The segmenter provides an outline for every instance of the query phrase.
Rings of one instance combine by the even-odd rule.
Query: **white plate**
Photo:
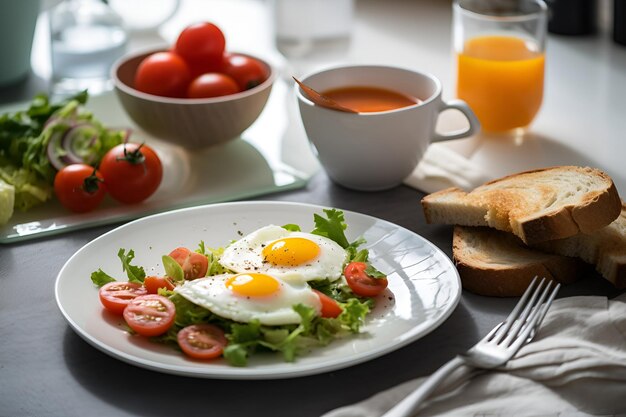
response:
[[[161,372],[198,377],[232,379],[262,379],[285,378],[315,374],[351,366],[388,353],[420,338],[440,325],[451,313],[459,301],[461,291],[458,273],[449,258],[431,243],[413,232],[383,220],[352,212],[345,212],[347,227],[346,234],[350,242],[360,236],[366,238],[372,264],[389,275],[389,290],[380,297],[374,310],[369,316],[361,334],[334,341],[328,346],[315,349],[292,363],[286,363],[280,354],[252,355],[248,367],[231,367],[222,360],[207,362],[193,361],[170,347],[152,343],[138,336],[132,336],[125,331],[121,321],[106,314],[99,302],[97,289],[90,280],[90,274],[99,268],[120,279],[124,276],[117,253],[120,248],[135,249],[135,264],[149,267],[145,273],[162,273],[161,256],[177,246],[195,248],[202,239],[209,247],[218,247],[260,227],[270,224],[298,223],[305,232],[313,229],[313,213],[322,213],[323,207],[293,203],[267,202],[244,202],[209,205],[162,213],[131,222],[105,234],[86,245],[68,260],[58,275],[55,287],[57,304],[72,328],[89,343],[108,354],[131,364]]]

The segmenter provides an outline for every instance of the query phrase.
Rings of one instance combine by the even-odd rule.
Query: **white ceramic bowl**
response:
[[[275,77],[275,70],[264,60],[249,55],[267,67],[268,78],[261,84],[251,89],[235,94],[220,97],[197,99],[173,98],[158,96],[141,92],[133,87],[136,70],[142,60],[150,54],[165,50],[161,49],[132,53],[121,58],[112,66],[112,77],[117,95],[123,107],[133,121],[146,132],[165,141],[191,149],[203,148],[228,141],[240,136],[260,115],[268,99]]]

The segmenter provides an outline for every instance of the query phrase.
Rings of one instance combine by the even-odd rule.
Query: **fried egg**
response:
[[[321,303],[319,298],[306,283],[290,284],[268,274],[255,272],[240,274],[224,274],[188,281],[174,290],[192,303],[203,307],[215,314],[239,322],[247,323],[257,318],[261,324],[270,325],[296,324],[301,322],[301,316],[292,309],[295,304],[302,304],[313,308],[319,316],[321,309]]]
[[[276,225],[271,225],[259,229],[243,237],[226,248],[219,261],[226,268],[237,273],[256,272],[263,272],[283,279],[290,282],[297,281],[301,282],[319,279],[327,279],[334,281],[341,276],[343,266],[347,258],[347,253],[341,246],[332,240],[322,236],[301,232],[293,232]]]

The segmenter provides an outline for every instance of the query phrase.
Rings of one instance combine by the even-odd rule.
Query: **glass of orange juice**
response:
[[[456,58],[457,86],[457,96],[467,102],[474,111],[481,123],[482,129],[487,132],[523,132],[531,123],[538,112],[542,102],[544,85],[545,45],[547,22],[547,8],[543,0],[455,0],[453,7],[453,39]]]

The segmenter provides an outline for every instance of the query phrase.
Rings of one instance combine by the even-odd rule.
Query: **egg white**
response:
[[[195,304],[203,307],[217,315],[239,322],[247,323],[257,318],[261,324],[270,325],[299,324],[301,320],[301,316],[292,309],[295,304],[302,304],[313,308],[319,316],[321,309],[321,303],[318,297],[306,283],[290,284],[277,279],[279,283],[279,289],[276,293],[266,296],[255,297],[242,295],[236,293],[227,288],[226,281],[234,274],[223,274],[185,282],[182,286],[175,287],[175,291],[188,300]]]
[[[232,271],[240,273],[253,272],[261,272],[278,277],[290,282],[297,281],[301,282],[319,279],[327,279],[334,281],[342,275],[343,266],[347,259],[347,253],[341,246],[332,240],[322,236],[301,232],[293,232],[276,225],[270,225],[259,229],[245,236],[227,247],[219,260],[220,264]],[[290,266],[275,265],[266,261],[262,252],[264,247],[279,239],[289,237],[299,237],[308,239],[319,245],[320,253],[315,259],[302,265]]]

